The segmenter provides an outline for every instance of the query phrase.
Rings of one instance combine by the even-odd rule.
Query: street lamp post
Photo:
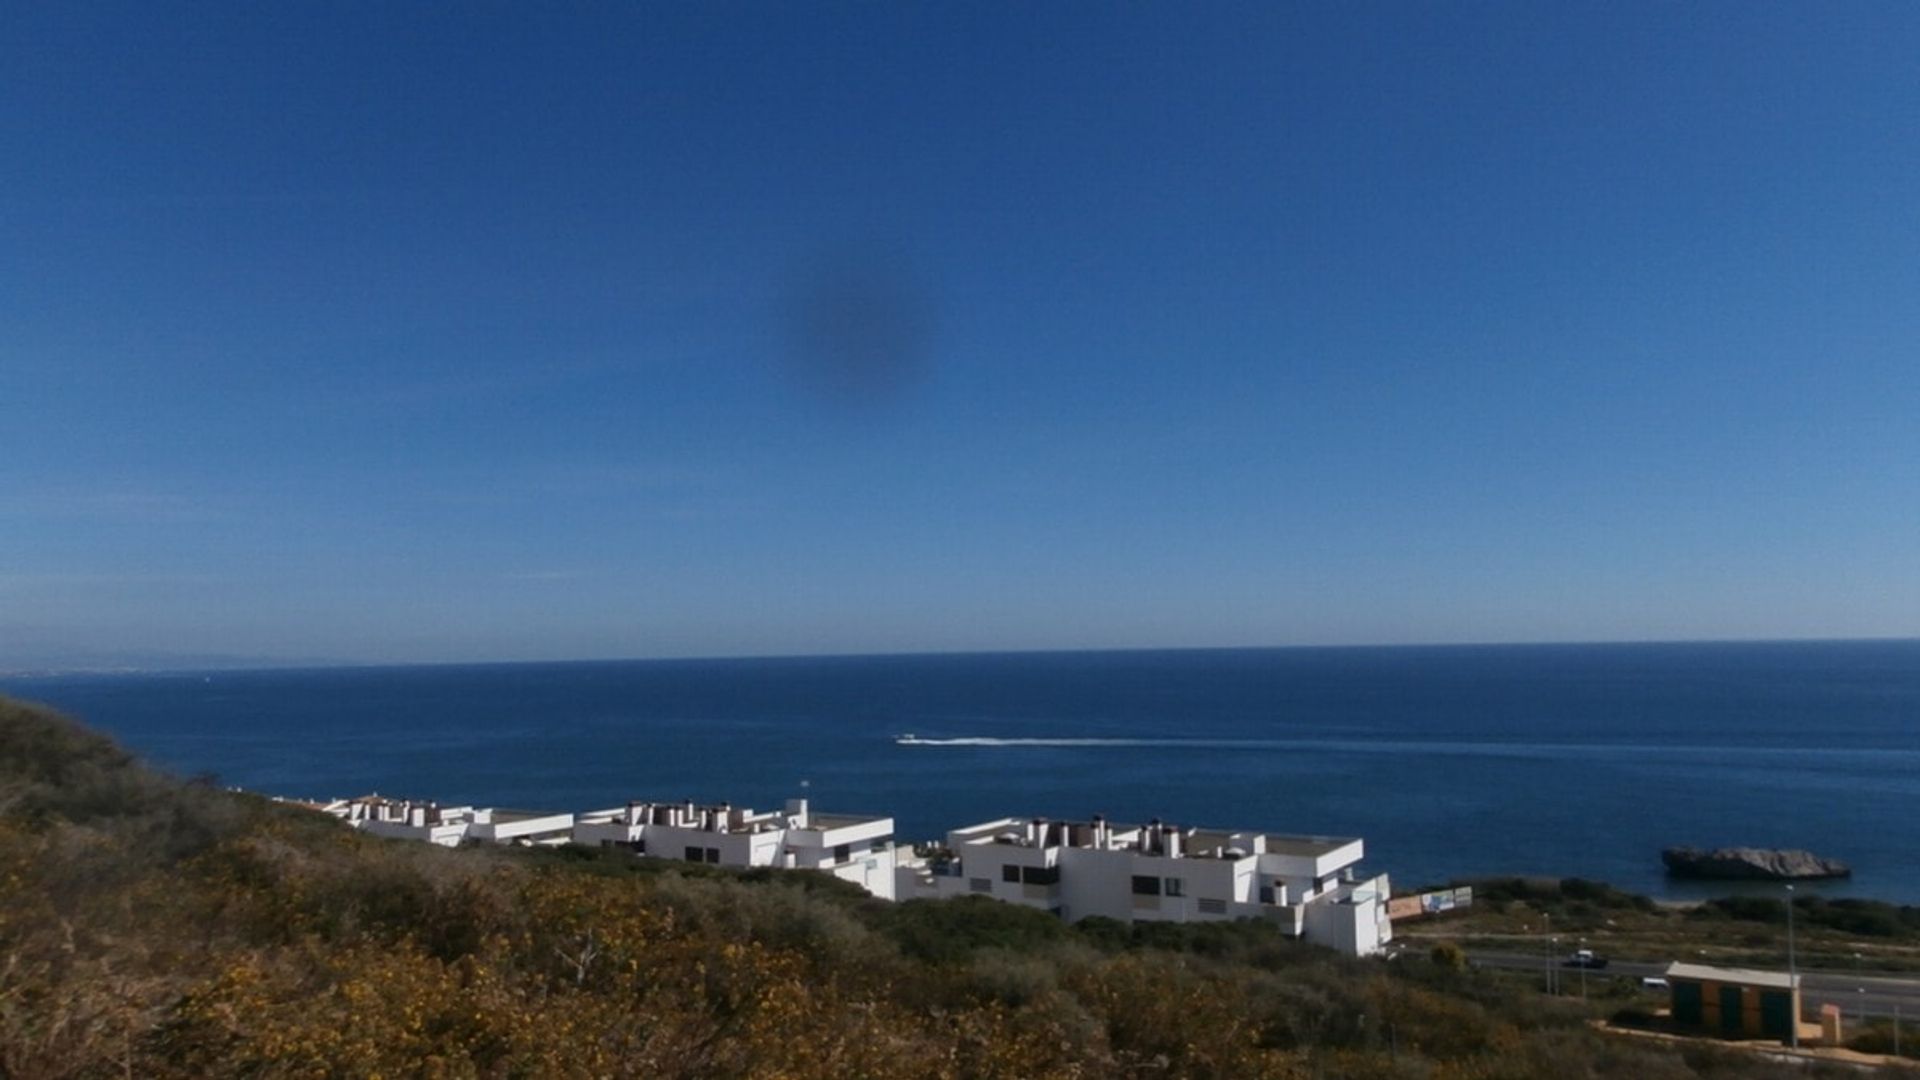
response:
[[[1787,894],[1787,937],[1790,983],[1790,1000],[1793,1004],[1790,1014],[1790,1046],[1797,1050],[1799,1046],[1799,1033],[1800,1013],[1798,992],[1797,963],[1795,952],[1794,925],[1794,885],[1788,884],[1784,887]]]
[[[1546,991],[1550,995],[1555,994],[1555,970],[1553,964],[1554,951],[1556,939],[1551,936],[1551,913],[1543,913],[1543,938],[1545,938],[1546,954],[1545,973]]]
[[[1521,923],[1520,929],[1523,939],[1522,943],[1519,947],[1523,955],[1525,948],[1524,942],[1525,936],[1532,934],[1532,928],[1530,924],[1526,923]]]

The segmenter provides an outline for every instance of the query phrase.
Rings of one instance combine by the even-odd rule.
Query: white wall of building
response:
[[[1387,879],[1384,875],[1304,905],[1305,938],[1352,955],[1371,955],[1378,952],[1392,939],[1391,924],[1386,915],[1386,902],[1389,891]]]
[[[370,819],[353,823],[355,827],[370,834],[389,838],[428,842],[438,846],[455,847],[462,843],[467,833],[467,826],[464,821],[456,823],[415,824],[405,820],[388,820]]]
[[[1384,877],[1359,885],[1347,881],[1365,849],[1359,840],[1176,829],[1168,825],[1120,826],[1098,821],[1082,824],[1006,818],[949,832],[948,847],[955,861],[936,874],[934,862],[906,862],[897,874],[896,895],[902,898],[980,895],[1055,912],[1072,921],[1098,916],[1124,921],[1193,921],[1261,918],[1294,935],[1358,956],[1377,951],[1392,934],[1384,917],[1387,883]],[[1057,884],[1034,885],[1023,877],[1028,868],[1056,870]],[[1271,900],[1262,900],[1262,886],[1271,889]]]
[[[540,814],[511,813],[490,809],[478,811],[467,833],[470,838],[492,842],[550,846],[570,842],[574,820],[572,813]]]
[[[648,857],[743,868],[778,867],[826,872],[885,900],[927,899],[977,895],[1045,910],[1074,921],[1099,916],[1126,922],[1264,919],[1290,934],[1358,956],[1377,952],[1392,936],[1385,909],[1391,886],[1385,876],[1355,882],[1353,869],[1365,852],[1361,840],[1177,828],[1155,822],[1140,826],[1003,818],[949,832],[950,862],[900,858],[890,818],[814,813],[805,800],[790,800],[784,810],[760,813],[727,805],[638,803],[581,814],[539,814],[371,798],[331,802],[324,809],[373,834],[453,846],[467,839],[509,843],[617,845]]]
[[[766,867],[814,870],[829,873],[886,900],[896,896],[896,859],[892,819],[814,813],[805,800],[790,800],[784,811],[759,813],[744,808],[642,803],[583,814],[571,830],[574,842],[592,846],[615,845],[630,848],[647,857],[707,863],[738,868]]]

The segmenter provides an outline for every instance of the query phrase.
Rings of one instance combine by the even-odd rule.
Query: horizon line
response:
[[[1847,636],[1485,640],[1460,642],[1425,641],[1210,645],[931,649],[822,651],[809,653],[759,653],[591,657],[560,659],[438,660],[416,661],[382,660],[319,661],[262,657],[252,660],[236,657],[226,664],[174,667],[148,667],[128,665],[49,665],[12,671],[0,670],[0,678],[46,678],[73,675],[202,675],[223,672],[285,672],[420,668],[451,668],[610,664],[725,663],[821,660],[867,660],[962,657],[1097,655],[1162,653],[1489,649],[1494,648],[1550,648],[1708,645],[1881,644],[1920,643],[1920,634]]]

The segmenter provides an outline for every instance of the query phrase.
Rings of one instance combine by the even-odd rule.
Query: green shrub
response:
[[[1689,919],[1710,919],[1719,918],[1741,921],[1786,924],[1786,907],[1782,900],[1769,897],[1743,896],[1733,896],[1706,901],[1689,911]]]
[[[1852,898],[1830,899],[1816,895],[1794,898],[1795,919],[1801,926],[1826,928],[1864,937],[1901,938],[1920,938],[1920,907],[1896,905],[1878,901]],[[1786,922],[1786,902],[1774,897],[1736,896],[1706,901],[1688,914],[1693,919],[1724,919],[1782,925]]]
[[[1893,1054],[1893,1026],[1890,1020],[1877,1020],[1856,1027],[1854,1034],[1846,1040],[1847,1047],[1861,1052],[1879,1054]],[[1902,1023],[1900,1031],[1900,1048],[1902,1057],[1920,1059],[1920,1026],[1910,1023]]]
[[[1058,942],[1070,936],[1067,926],[1057,917],[1035,909],[976,896],[949,899],[908,901],[894,906],[878,916],[879,929],[911,957],[936,964],[961,963],[980,949],[1024,950]]]
[[[1626,892],[1604,883],[1577,878],[1529,878],[1507,877],[1458,881],[1453,886],[1467,885],[1473,887],[1475,904],[1505,905],[1517,902],[1555,915],[1594,918],[1599,910],[1632,910],[1651,912],[1658,910],[1658,905],[1650,898]]]
[[[1610,1024],[1619,1027],[1637,1029],[1650,1029],[1656,1026],[1659,1018],[1653,1013],[1642,1008],[1628,1007],[1616,1011],[1610,1018]]]

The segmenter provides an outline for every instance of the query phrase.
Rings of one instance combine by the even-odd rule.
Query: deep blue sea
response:
[[[935,837],[949,827],[1011,814],[1090,815],[1365,837],[1371,866],[1392,873],[1398,888],[1487,873],[1584,876],[1659,896],[1728,892],[1667,883],[1658,854],[1668,844],[1804,847],[1852,862],[1857,877],[1821,890],[1920,903],[1920,641],[1882,642],[1273,649],[524,664],[20,678],[0,680],[0,692],[51,703],[105,730],[161,766],[264,792],[317,797],[377,792],[523,808],[588,809],[640,798],[690,798],[769,807],[806,789],[820,809],[892,813],[903,839]],[[893,736],[908,733],[960,744],[899,746]]]

